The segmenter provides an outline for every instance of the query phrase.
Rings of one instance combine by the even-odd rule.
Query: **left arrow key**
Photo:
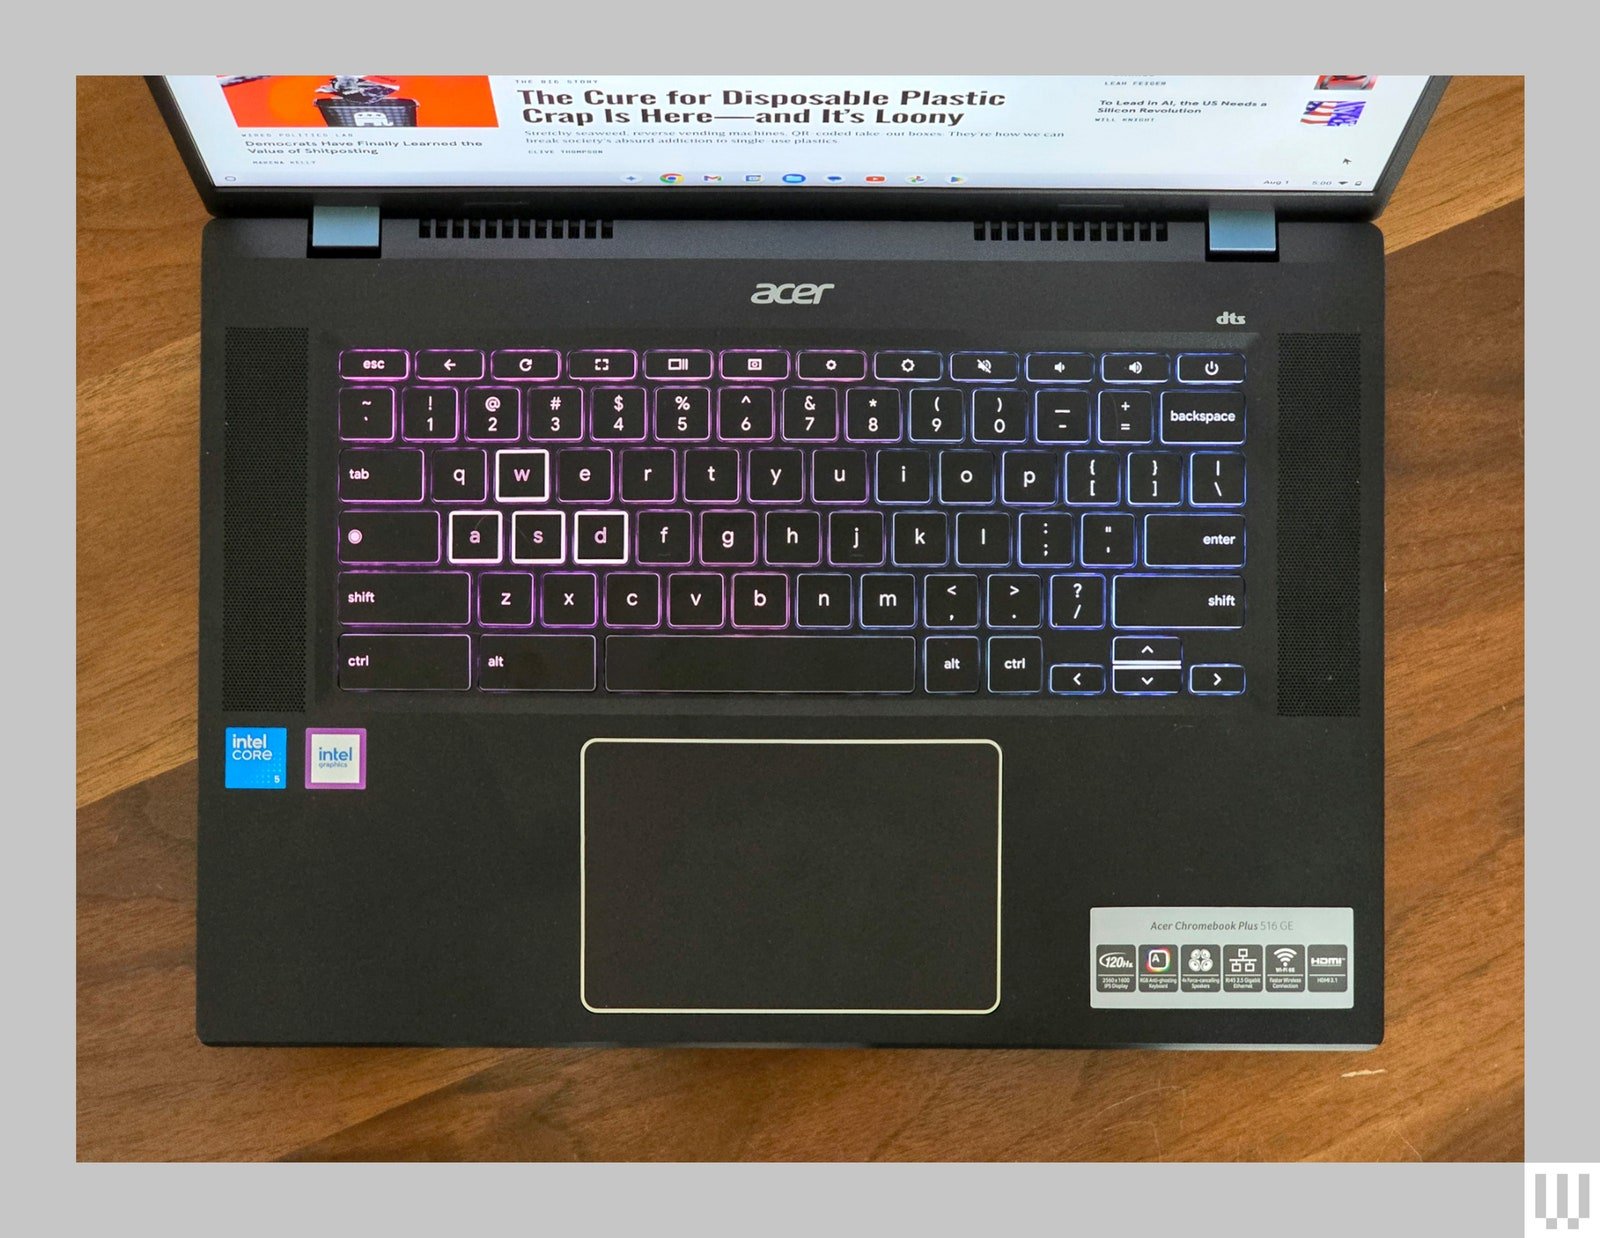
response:
[[[484,378],[485,368],[483,353],[476,350],[453,349],[422,350],[416,355],[417,377],[424,380],[463,381],[476,381]]]

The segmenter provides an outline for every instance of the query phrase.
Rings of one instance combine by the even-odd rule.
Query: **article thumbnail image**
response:
[[[219,75],[218,80],[237,126],[243,129],[354,127],[382,128],[409,127],[491,128],[498,126],[488,76],[330,75],[304,76],[270,75]]]

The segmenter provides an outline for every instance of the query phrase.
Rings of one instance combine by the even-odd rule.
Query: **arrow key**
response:
[[[1114,636],[1112,643],[1113,647],[1112,660],[1114,664],[1144,664],[1161,663],[1177,666],[1181,661],[1181,642],[1179,638],[1170,636]]]
[[[1105,668],[1094,664],[1059,664],[1052,667],[1050,673],[1050,689],[1053,694],[1083,696],[1094,696],[1103,694],[1105,690]]]
[[[1189,692],[1195,695],[1229,696],[1242,694],[1245,689],[1245,672],[1242,666],[1234,664],[1195,664],[1189,668]]]
[[[1113,666],[1113,691],[1120,695],[1169,695],[1178,693],[1182,687],[1182,671],[1176,667]]]
[[[417,377],[424,380],[473,381],[481,380],[485,374],[483,354],[477,350],[448,349],[444,350],[425,350],[417,353]]]

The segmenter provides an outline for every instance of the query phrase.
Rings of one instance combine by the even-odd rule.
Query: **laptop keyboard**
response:
[[[338,680],[341,689],[524,692],[1235,696],[1244,694],[1246,360],[1238,353],[800,349],[350,349],[340,354]]]

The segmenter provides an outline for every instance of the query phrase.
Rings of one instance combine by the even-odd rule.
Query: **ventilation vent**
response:
[[[1279,420],[1277,534],[1278,714],[1289,716],[1350,717],[1360,714],[1361,408],[1359,337],[1353,334],[1286,334],[1279,336],[1278,416]]]
[[[977,221],[974,225],[974,239],[983,242],[1099,242],[1104,243],[1165,242],[1168,238],[1168,226],[1165,220],[1100,219],[1019,220]]]
[[[435,240],[610,240],[613,235],[613,222],[609,220],[581,219],[538,219],[514,217],[448,217],[419,220],[419,238]]]

